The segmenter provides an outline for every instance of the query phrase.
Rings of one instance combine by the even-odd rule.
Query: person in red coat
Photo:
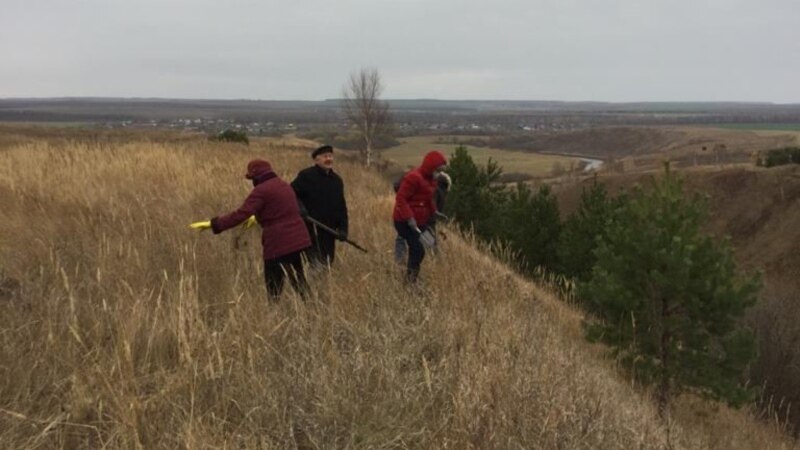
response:
[[[293,190],[290,185],[277,176],[267,161],[257,159],[249,162],[247,166],[246,178],[252,180],[254,188],[240,207],[231,213],[213,218],[209,221],[192,223],[191,227],[199,230],[210,229],[217,234],[241,224],[253,216],[262,228],[262,241],[266,288],[271,301],[276,301],[280,295],[287,275],[294,289],[304,296],[307,290],[307,285],[303,268],[302,257],[304,251],[310,247],[311,242]]]
[[[434,201],[434,197],[437,187],[436,177],[439,172],[443,171],[447,163],[446,158],[439,151],[432,151],[426,154],[421,165],[417,168],[407,173],[402,179],[397,191],[393,213],[394,226],[398,233],[405,241],[409,249],[406,278],[408,282],[412,283],[416,282],[420,271],[421,263],[425,256],[425,250],[420,238],[421,234],[427,227],[431,220],[438,212]]]

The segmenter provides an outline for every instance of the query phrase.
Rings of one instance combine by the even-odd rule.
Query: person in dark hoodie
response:
[[[245,222],[253,215],[262,228],[262,241],[266,288],[270,301],[277,301],[283,288],[287,276],[294,289],[304,297],[307,291],[307,284],[303,268],[302,253],[311,246],[311,242],[292,188],[277,176],[267,161],[256,159],[248,163],[245,177],[252,181],[254,188],[239,208],[228,214],[212,218],[208,221],[195,222],[189,226],[200,231],[210,228],[215,235]]]
[[[309,252],[310,263],[325,266],[334,263],[336,240],[346,240],[348,233],[348,214],[342,178],[333,170],[333,148],[329,145],[324,145],[313,151],[311,155],[314,160],[314,165],[300,171],[291,185],[294,190],[301,207],[308,216],[337,231],[335,235],[318,227],[311,222],[307,223],[308,231],[313,244]]]
[[[443,171],[447,163],[446,158],[439,151],[432,151],[426,154],[421,165],[417,168],[409,172],[402,178],[396,195],[393,216],[394,225],[397,232],[405,241],[409,251],[408,254],[406,280],[411,283],[416,283],[420,271],[421,263],[425,256],[425,248],[419,239],[433,218],[439,213],[436,207],[434,198],[437,187],[438,174]]]

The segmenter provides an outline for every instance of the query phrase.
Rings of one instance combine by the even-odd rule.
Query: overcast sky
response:
[[[216,0],[0,0],[0,97],[102,96],[107,97],[225,98],[318,100],[338,97],[349,73],[363,66],[379,69],[386,86],[384,98],[507,99],[589,101],[762,101],[800,104],[800,0]]]

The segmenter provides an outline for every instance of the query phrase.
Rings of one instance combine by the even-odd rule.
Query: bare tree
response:
[[[373,68],[363,68],[357,72],[352,73],[343,89],[343,103],[342,107],[347,120],[359,131],[365,143],[361,153],[368,167],[371,163],[373,146],[376,136],[388,129],[390,119],[388,109],[388,104],[380,99],[383,87],[379,72]]]

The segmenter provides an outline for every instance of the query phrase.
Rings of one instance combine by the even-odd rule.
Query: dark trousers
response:
[[[309,224],[308,228],[309,234],[312,240],[312,246],[308,252],[309,262],[313,264],[328,265],[333,264],[335,256],[335,246],[336,239],[334,235],[318,227],[313,224]]]
[[[286,277],[288,277],[290,283],[296,292],[297,292],[305,299],[307,293],[308,287],[303,268],[302,257],[303,251],[299,251],[270,260],[265,260],[265,280],[269,300],[273,302],[277,301],[282,291]]]
[[[408,247],[408,251],[407,271],[406,280],[413,283],[417,280],[420,270],[421,263],[425,256],[425,249],[420,239],[420,235],[405,222],[394,221],[394,225],[398,235],[404,239]]]

